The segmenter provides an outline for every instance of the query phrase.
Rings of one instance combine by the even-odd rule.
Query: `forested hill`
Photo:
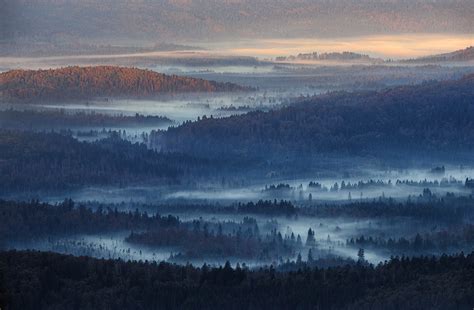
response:
[[[120,97],[135,98],[152,97],[164,93],[199,92],[241,91],[247,89],[231,83],[221,83],[199,79],[172,75],[166,75],[147,70],[113,66],[78,67],[76,66],[56,69],[42,70],[14,70],[0,74],[0,98],[4,100],[18,100],[22,101],[47,100],[91,99],[98,97]]]
[[[474,302],[474,288],[472,281],[474,274],[474,253],[440,257],[396,258],[375,267],[362,264],[344,266],[325,269],[311,268],[303,263],[289,263],[290,272],[279,272],[273,267],[251,270],[239,267],[234,269],[228,264],[223,267],[210,267],[205,264],[202,268],[150,262],[126,262],[119,260],[101,260],[88,257],[76,257],[44,252],[0,252],[0,299],[0,307],[7,309],[200,309],[405,309],[471,309]]]
[[[409,63],[428,63],[451,62],[463,62],[474,61],[474,46],[470,46],[465,49],[459,50],[453,52],[436,55],[428,56],[419,58],[411,59],[403,61]]]
[[[150,183],[157,184],[175,184],[183,177],[191,178],[194,169],[209,167],[206,161],[189,156],[177,154],[161,154],[148,149],[142,144],[128,142],[115,135],[109,138],[92,143],[80,142],[71,137],[55,133],[40,133],[0,130],[0,193],[15,191],[70,189],[88,185],[121,185]],[[203,172],[196,172],[198,176]]]
[[[189,122],[163,133],[155,133],[154,138],[155,145],[163,150],[183,151],[216,156],[220,154],[247,155],[280,154],[297,151],[301,156],[305,151],[309,154],[328,152],[349,152],[410,149],[416,148],[422,150],[447,150],[452,148],[466,150],[472,150],[474,146],[474,74],[455,81],[429,82],[420,85],[397,87],[377,92],[333,93],[314,97],[281,109],[267,112],[253,112],[243,115],[220,119],[204,118],[196,122]]]

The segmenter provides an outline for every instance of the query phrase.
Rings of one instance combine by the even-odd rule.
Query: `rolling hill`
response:
[[[455,51],[453,52],[436,55],[422,57],[414,59],[406,60],[402,62],[415,63],[428,63],[451,62],[465,62],[474,61],[474,46],[471,46],[464,49]]]
[[[162,74],[149,70],[112,66],[96,66],[92,67],[70,67],[46,70],[14,70],[0,74],[0,98],[4,101],[43,101],[87,99],[102,97],[147,98],[166,93],[240,91],[249,89],[230,83],[221,83],[193,78]]]
[[[299,155],[336,152],[343,153],[372,152],[398,150],[463,150],[474,148],[474,75],[469,75],[456,81],[428,82],[413,86],[405,86],[370,92],[339,92],[314,97],[281,109],[265,112],[253,112],[243,115],[220,119],[204,118],[196,122],[189,122],[164,132],[156,132],[153,138],[156,146],[162,150],[188,152],[210,156],[228,155],[265,157],[274,154],[281,156],[291,153]]]

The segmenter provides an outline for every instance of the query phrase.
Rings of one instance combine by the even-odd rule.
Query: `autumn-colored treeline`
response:
[[[74,66],[64,68],[44,70],[13,70],[0,74],[0,99],[5,100],[14,100],[27,101],[88,99],[102,97],[118,97],[137,98],[152,97],[164,93],[239,91],[247,89],[231,83],[221,83],[200,79],[161,74],[150,70],[112,66],[105,66],[83,67]]]

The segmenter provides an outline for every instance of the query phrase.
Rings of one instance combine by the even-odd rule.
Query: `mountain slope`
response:
[[[89,99],[97,97],[131,97],[135,98],[152,97],[164,93],[237,91],[246,89],[232,83],[221,83],[192,78],[166,75],[147,70],[112,66],[96,66],[94,67],[70,67],[46,70],[14,70],[0,74],[0,97],[4,100],[17,100],[22,101],[47,100]]]
[[[273,154],[305,154],[332,152],[349,152],[374,151],[378,149],[402,149],[445,150],[453,148],[460,149],[472,149],[474,145],[474,75],[470,75],[456,81],[434,82],[413,86],[398,87],[378,92],[334,93],[315,97],[282,109],[266,112],[255,112],[223,119],[205,118],[196,122],[190,122],[154,135],[155,146],[165,150],[181,151],[214,156],[219,154],[261,156]]]
[[[436,55],[407,60],[404,62],[415,63],[426,63],[449,62],[461,62],[474,61],[474,46],[470,46],[465,49],[459,50],[453,52]]]

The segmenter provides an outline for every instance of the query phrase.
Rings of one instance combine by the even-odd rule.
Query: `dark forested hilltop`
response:
[[[208,167],[207,162],[190,156],[175,154],[166,154],[158,153],[148,149],[145,145],[126,141],[114,134],[109,138],[92,143],[80,142],[70,136],[63,135],[58,133],[38,133],[1,130],[0,135],[0,192],[6,192],[12,190],[63,189],[86,185],[126,184],[151,181],[161,183],[176,183],[182,175],[192,167]]]
[[[112,66],[74,67],[44,70],[16,70],[0,73],[0,97],[4,100],[32,101],[37,100],[61,100],[90,99],[100,97],[114,97],[143,98],[156,96],[163,93],[239,91],[247,89],[231,83],[221,83],[200,79],[161,74],[150,70]]]
[[[0,111],[0,128],[5,129],[19,129],[28,130],[35,129],[40,130],[51,129],[92,128],[98,129],[109,128],[123,128],[128,126],[138,128],[141,126],[161,126],[173,124],[173,121],[167,117],[154,115],[144,115],[137,113],[134,115],[114,115],[91,112],[85,112],[65,113],[64,110],[48,110],[44,111],[26,110],[21,111],[19,110],[9,109]]]
[[[464,49],[455,51],[453,52],[435,55],[422,57],[413,59],[410,59],[402,61],[408,63],[427,63],[450,62],[465,62],[474,60],[474,46],[471,46]]]
[[[364,264],[350,265],[325,269],[311,268],[302,262],[289,267],[297,271],[279,272],[272,267],[253,270],[238,267],[234,269],[228,264],[218,268],[171,265],[167,263],[129,262],[118,260],[102,260],[85,257],[76,257],[50,253],[9,251],[0,253],[0,307],[7,309],[301,309],[471,309],[474,302],[474,288],[472,282],[474,274],[474,254],[467,255],[443,256],[437,259],[428,257],[414,258],[397,258],[373,268]]]
[[[431,150],[472,149],[474,145],[474,75],[469,75],[457,81],[427,82],[420,85],[398,87],[376,92],[334,93],[314,97],[284,108],[267,112],[255,112],[223,119],[204,118],[196,122],[188,122],[182,125],[154,135],[154,140],[157,147],[167,150],[176,150],[208,155],[217,154],[249,155],[276,154],[294,152],[300,155],[329,152],[355,152],[381,150]]]

